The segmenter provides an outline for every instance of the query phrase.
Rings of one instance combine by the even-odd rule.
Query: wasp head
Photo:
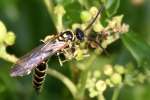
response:
[[[79,41],[83,41],[84,39],[84,32],[79,28],[78,27],[75,31],[76,37]]]

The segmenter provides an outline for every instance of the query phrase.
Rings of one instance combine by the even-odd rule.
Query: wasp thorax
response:
[[[67,31],[63,32],[62,38],[63,37],[67,42],[68,40],[73,41],[74,37],[73,39],[73,33],[70,31]]]
[[[81,41],[85,40],[84,39],[84,32],[79,28],[78,27],[75,31],[76,35],[76,38]]]

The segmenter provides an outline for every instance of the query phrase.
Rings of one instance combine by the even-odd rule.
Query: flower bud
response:
[[[89,12],[92,14],[92,17],[96,16],[97,12],[98,14],[98,9],[95,7],[91,7]]]
[[[57,15],[63,16],[66,12],[63,6],[61,5],[57,5],[54,9],[54,13]]]
[[[80,28],[82,26],[78,23],[74,23],[72,26],[72,29],[75,30],[76,28]]]
[[[115,65],[114,68],[116,72],[120,74],[124,74],[125,72],[125,70],[123,66],[119,65]]]
[[[14,33],[12,32],[8,32],[6,35],[5,40],[4,40],[6,44],[10,46],[14,44],[15,43],[15,39],[16,37]]]
[[[100,80],[97,82],[96,83],[96,89],[101,93],[105,91],[107,87],[106,83],[104,82],[106,81]]]
[[[0,22],[0,43],[1,43],[5,40],[6,34],[7,31],[5,26],[1,20]]]
[[[83,59],[84,58],[83,51],[81,49],[77,49],[76,53],[75,51],[76,58],[75,56],[76,60],[78,60],[78,61]]]
[[[82,11],[80,16],[82,21],[85,22],[86,22],[90,21],[91,17],[90,13],[87,11]]]
[[[104,74],[109,76],[112,75],[113,71],[112,66],[109,64],[108,64],[104,66]]]
[[[96,89],[92,88],[90,88],[89,91],[89,96],[92,98],[96,96],[98,96],[98,91]]]
[[[96,32],[100,32],[104,29],[103,25],[99,22],[97,23],[93,26],[93,30]]]
[[[106,81],[106,83],[109,87],[113,87],[114,85],[111,81],[110,79],[106,79],[105,83]]]
[[[101,76],[101,72],[99,70],[95,70],[93,74],[93,75],[95,78],[99,78]]]
[[[111,82],[116,85],[120,84],[122,82],[122,78],[120,74],[116,73],[114,73],[110,78]]]

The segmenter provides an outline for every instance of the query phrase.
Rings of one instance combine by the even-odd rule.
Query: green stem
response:
[[[10,62],[15,63],[17,62],[18,58],[14,55],[7,53],[6,48],[6,46],[4,45],[0,45],[0,58],[1,58],[5,60]]]
[[[87,62],[87,64],[85,64],[86,68],[87,69],[83,71],[81,75],[80,81],[78,85],[78,91],[81,91],[77,93],[77,99],[83,99],[84,94],[85,90],[85,87],[87,79],[88,73],[92,67],[91,67],[93,63],[97,56],[94,54],[93,54]]]
[[[69,79],[65,76],[59,72],[53,69],[49,68],[48,67],[47,74],[52,76],[58,79],[63,83],[65,84],[68,89],[69,89],[75,99],[76,92],[77,94],[77,89],[74,83]]]
[[[54,5],[52,1],[53,0],[44,0],[44,2],[48,10],[49,14],[51,17],[54,24],[56,28],[58,33],[64,30],[63,23],[63,19],[62,21],[63,17],[63,16],[65,13],[64,7],[62,5],[58,5],[54,7]],[[57,12],[56,10],[57,7]]]
[[[55,21],[56,21],[56,17],[53,15],[55,15],[54,12],[54,5],[52,1],[53,0],[44,0],[45,5],[47,8],[49,15],[50,15],[55,26],[56,28],[57,24]]]
[[[118,99],[121,87],[121,85],[117,87],[116,87],[114,91],[112,96],[112,100],[117,100]]]
[[[10,55],[12,54],[5,53],[5,55],[1,57],[3,59],[12,63],[16,63],[18,59],[15,55]]]
[[[105,100],[103,93],[102,93],[98,95],[98,100]]]
[[[64,30],[63,25],[63,19],[62,21],[63,17],[62,15],[60,16],[58,16],[57,19],[57,24],[56,29],[57,27],[58,32],[60,32]]]

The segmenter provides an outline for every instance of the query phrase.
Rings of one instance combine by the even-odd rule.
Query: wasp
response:
[[[26,54],[17,61],[12,67],[11,72],[10,70],[10,75],[13,77],[29,75],[32,71],[33,70],[34,70],[33,81],[33,88],[34,86],[35,90],[40,91],[40,89],[44,81],[46,75],[47,63],[48,58],[49,58],[54,55],[58,53],[64,52],[65,53],[69,48],[69,50],[75,48],[74,45],[75,41],[83,41],[85,37],[85,31],[89,29],[93,24],[102,11],[104,7],[103,5],[99,10],[95,17],[94,18],[88,26],[83,30],[79,28],[76,28],[74,32],[70,30],[64,31],[65,32],[60,32],[59,34],[54,36],[52,39],[45,41],[40,45],[32,50],[28,53]]]

